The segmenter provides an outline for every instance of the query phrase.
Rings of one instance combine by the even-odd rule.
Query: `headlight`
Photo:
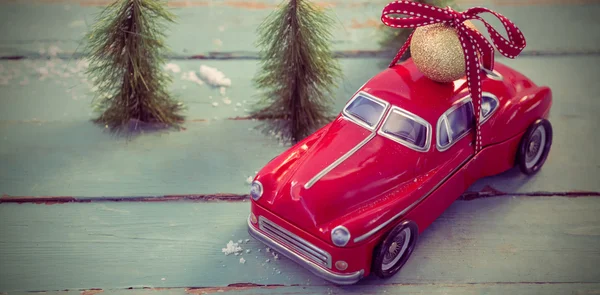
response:
[[[263,192],[263,188],[262,184],[258,181],[254,181],[251,186],[250,193],[251,197],[256,201],[262,196]]]
[[[350,232],[343,226],[338,226],[332,230],[331,234],[331,238],[334,245],[342,247],[346,245],[350,239]]]

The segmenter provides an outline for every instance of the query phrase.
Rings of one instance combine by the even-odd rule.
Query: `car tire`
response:
[[[517,153],[517,163],[522,173],[528,175],[532,175],[538,172],[546,161],[552,144],[553,132],[552,127],[549,121],[545,119],[539,119],[529,126],[522,138]]]
[[[412,221],[404,221],[393,228],[379,244],[375,247],[372,268],[372,273],[381,278],[388,278],[394,275],[399,271],[409,258],[413,251],[418,238],[418,226]]]

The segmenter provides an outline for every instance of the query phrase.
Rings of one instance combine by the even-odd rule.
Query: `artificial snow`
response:
[[[199,74],[200,74],[200,78],[208,84],[217,87],[227,87],[231,86],[231,80],[225,77],[225,75],[220,71],[218,69],[203,65],[201,64]]]
[[[226,255],[229,255],[233,253],[237,253],[240,254],[238,253],[244,250],[239,246],[239,244],[238,243],[234,243],[231,239],[226,246],[226,248],[222,248],[222,252]]]
[[[242,257],[241,259],[240,257],[239,263],[241,264],[245,264],[246,260]]]
[[[246,182],[247,184],[251,184],[253,180],[253,178],[254,177],[251,176],[247,177]]]
[[[216,107],[220,104],[217,102],[213,102],[212,105],[214,107]]]
[[[227,105],[231,104],[232,102],[228,97],[224,97],[226,98],[223,98],[223,102]]]
[[[199,85],[203,85],[204,83],[196,74],[194,71],[190,71],[188,72],[184,72],[182,75],[182,80],[185,80],[197,83]]]
[[[164,66],[165,70],[170,71],[174,73],[179,73],[181,71],[181,67],[180,69],[179,65],[173,63],[169,63]],[[194,74],[195,76],[195,73]]]

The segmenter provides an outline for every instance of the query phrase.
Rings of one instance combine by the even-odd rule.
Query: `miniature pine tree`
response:
[[[112,131],[121,131],[132,123],[135,130],[139,123],[149,126],[176,127],[184,118],[178,113],[183,107],[171,97],[167,89],[171,79],[169,75],[163,71],[165,46],[163,42],[166,22],[174,22],[174,16],[167,9],[164,3],[157,0],[117,0],[101,12],[96,23],[88,35],[87,52],[90,63],[88,74],[94,83],[98,93],[96,106],[102,114],[93,121],[99,124],[105,125]]]
[[[258,44],[261,48],[261,70],[254,78],[255,85],[261,90],[260,98],[251,114],[252,118],[268,120],[267,129],[281,136],[282,140],[295,143],[309,135],[330,120],[330,108],[334,95],[333,91],[337,85],[337,79],[341,77],[340,67],[329,46],[332,37],[329,31],[332,20],[325,11],[306,0],[290,0],[281,5],[270,15],[258,29],[259,35]]]
[[[392,58],[396,55],[398,51],[407,40],[410,35],[414,30],[410,28],[403,29],[393,28],[381,24],[379,27],[381,33],[381,37],[379,41],[380,47],[387,57]],[[443,8],[450,6],[454,9],[457,9],[452,0],[413,0],[413,2],[420,3],[432,5]],[[404,54],[400,60],[402,61],[408,59],[410,56],[410,50],[407,50]],[[387,59],[385,64],[387,67]],[[386,2],[389,3],[390,1]]]

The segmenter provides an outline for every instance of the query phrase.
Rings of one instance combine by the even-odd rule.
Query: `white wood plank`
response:
[[[120,289],[131,287],[211,287],[226,286],[232,283],[330,285],[286,259],[275,260],[254,240],[241,246],[252,251],[243,255],[247,262],[240,265],[238,256],[225,256],[221,251],[229,240],[248,239],[245,222],[249,203],[177,203],[122,203],[43,205],[27,204],[4,204],[0,206],[0,291],[87,289],[93,288]],[[600,208],[600,198],[552,198],[504,197],[454,203],[422,236],[413,256],[398,275],[388,280],[381,280],[370,277],[360,282],[367,285],[398,284],[451,284],[536,282],[545,283],[598,283],[600,256],[600,222],[597,213]]]

